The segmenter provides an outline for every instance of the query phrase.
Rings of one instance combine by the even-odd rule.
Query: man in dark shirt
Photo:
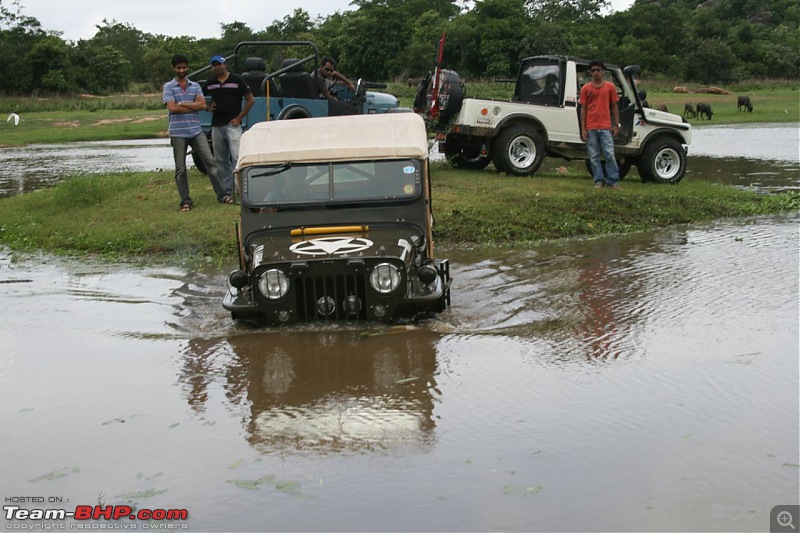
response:
[[[255,101],[251,90],[241,76],[228,72],[224,56],[216,55],[209,60],[215,75],[207,80],[204,92],[213,99],[207,109],[213,112],[212,123],[212,143],[220,177],[224,183],[228,194],[232,195],[234,190],[233,171],[238,160],[240,143],[242,132],[242,121],[252,107]],[[242,107],[242,98],[246,101]]]

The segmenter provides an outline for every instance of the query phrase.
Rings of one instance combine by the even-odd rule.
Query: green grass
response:
[[[14,126],[13,122],[6,121],[6,115],[0,116],[0,146],[36,143],[56,143],[99,140],[116,140],[166,137],[168,124],[166,112],[140,109],[116,110],[96,111],[79,110],[71,111],[53,111],[26,113],[19,112],[20,121],[18,126]]]
[[[96,254],[111,257],[122,255],[173,254],[181,253],[219,255],[235,253],[234,224],[238,215],[238,207],[218,203],[206,176],[192,170],[190,183],[195,209],[188,213],[179,212],[179,201],[172,173],[124,173],[107,176],[74,177],[63,181],[52,188],[0,200],[0,242],[16,250],[37,250],[65,254]]]
[[[624,181],[620,190],[594,190],[586,173],[562,175],[542,174],[532,178],[518,178],[492,172],[468,172],[454,170],[442,164],[433,165],[432,174],[437,244],[446,246],[532,243],[550,239],[587,238],[608,234],[642,231],[690,222],[703,222],[726,217],[754,216],[800,210],[800,193],[766,195],[719,185],[687,180],[676,186],[644,184],[635,180]],[[193,254],[230,258],[236,255],[234,229],[239,207],[218,204],[206,176],[192,170],[189,180],[195,207],[190,213],[181,213],[171,172],[135,173],[68,179],[52,188],[0,200],[0,243],[14,250],[27,251],[41,250],[58,254],[102,256],[112,258],[128,255],[156,255],[165,256]]]

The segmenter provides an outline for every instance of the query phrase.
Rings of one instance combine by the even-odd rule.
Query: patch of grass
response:
[[[6,116],[0,117],[0,145],[22,145],[32,143],[55,143],[80,141],[136,139],[166,137],[168,125],[167,113],[163,110],[157,111],[137,109],[133,110],[108,110],[97,112],[83,110],[79,111],[54,111],[29,113],[19,112],[20,120],[18,127],[5,120]]]
[[[531,178],[512,177],[491,171],[475,172],[454,170],[443,164],[434,164],[432,170],[436,241],[443,246],[533,243],[551,239],[586,238],[607,234],[643,231],[690,222],[703,222],[721,218],[765,215],[800,209],[800,194],[795,192],[766,195],[716,184],[687,180],[675,186],[645,184],[633,179],[622,182],[622,189],[594,189],[586,173],[561,175],[543,173]],[[190,213],[179,213],[179,200],[171,172],[129,173],[95,177],[78,177],[65,180],[53,188],[0,200],[0,243],[14,250],[39,250],[60,254],[90,254],[113,258],[128,255],[203,255],[227,259],[236,255],[234,227],[240,208],[218,203],[206,176],[191,170],[190,185],[195,207]]]
[[[437,241],[448,244],[505,244],[567,238],[585,238],[607,234],[636,232],[683,223],[708,221],[720,218],[759,215],[800,209],[800,193],[765,195],[711,183],[686,181],[674,186],[649,184],[634,180],[623,181],[620,189],[594,189],[590,181],[584,174],[562,175],[539,174],[531,178],[521,178],[488,172],[462,172],[438,164],[433,171],[434,191],[433,196]]]
[[[238,215],[238,207],[218,203],[207,177],[193,170],[190,174],[190,186],[195,208],[189,213],[179,213],[179,200],[172,175],[168,172],[146,173],[125,173],[108,176],[91,176],[70,178],[61,182],[55,187],[1,200],[3,207],[0,213],[0,242],[14,249],[27,250],[39,249],[56,253],[96,254],[108,256],[177,253],[191,253],[229,256],[235,252],[234,225]]]

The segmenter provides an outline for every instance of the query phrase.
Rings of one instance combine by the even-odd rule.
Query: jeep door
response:
[[[548,141],[553,142],[580,142],[578,115],[567,110],[576,108],[577,102],[576,94],[572,88],[566,58],[562,57],[539,56],[527,58],[521,62],[513,97],[513,101],[537,106],[538,109],[529,111],[546,128]]]

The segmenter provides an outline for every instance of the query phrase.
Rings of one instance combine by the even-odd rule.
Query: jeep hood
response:
[[[643,111],[645,121],[655,125],[666,126],[675,128],[688,130],[691,129],[691,125],[678,115],[650,108],[644,108]]]
[[[357,258],[361,259],[386,257],[400,259],[408,266],[413,258],[415,245],[420,246],[424,245],[422,231],[416,226],[405,225],[388,228],[369,228],[362,232],[357,231],[348,233],[328,232],[315,234],[291,235],[288,230],[265,232],[251,237],[249,244],[253,257],[252,268],[269,263]],[[318,230],[312,227],[309,231]]]

